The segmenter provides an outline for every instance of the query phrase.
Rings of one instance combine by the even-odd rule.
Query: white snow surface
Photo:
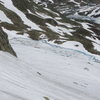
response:
[[[12,46],[17,54],[17,58],[5,52],[0,52],[0,100],[46,100],[46,96],[50,100],[96,100],[100,100],[100,78],[99,80],[100,74],[100,62],[97,60],[92,56],[82,53],[81,52],[57,46],[50,44],[44,41],[34,41],[26,37],[12,36],[12,40],[11,38],[11,34],[7,34],[10,36],[10,42]],[[8,30],[3,30],[6,31]]]
[[[98,50],[99,52],[100,50],[100,44],[94,43],[93,42],[94,49]]]

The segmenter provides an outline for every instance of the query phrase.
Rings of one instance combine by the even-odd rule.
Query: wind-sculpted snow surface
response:
[[[12,46],[15,50],[18,56],[18,58],[13,57],[9,54],[2,52],[0,52],[0,100],[34,100],[32,99],[41,100],[46,100],[47,97],[50,100],[60,100],[64,99],[73,100],[99,100],[100,98],[100,94],[99,96],[100,91],[99,86],[100,86],[100,82],[99,78],[100,74],[100,67],[99,69],[100,62],[95,62],[92,56],[88,56],[82,53],[72,50],[63,48],[56,46],[50,44],[50,45],[42,41],[34,41],[30,39],[26,38],[18,37],[10,40],[10,42]]]

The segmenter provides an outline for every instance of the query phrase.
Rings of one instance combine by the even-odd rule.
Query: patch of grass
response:
[[[21,31],[23,30],[23,28],[15,25],[14,24],[10,24],[6,22],[1,22],[0,25],[1,26],[7,29],[8,30]]]
[[[59,24],[53,19],[47,18],[46,20],[45,18],[45,23],[47,23],[51,24],[55,26]]]
[[[28,14],[27,12],[26,16],[28,19],[35,23],[39,25],[44,25],[44,19],[43,19],[40,17],[36,15]]]
[[[39,40],[40,38],[41,32],[36,30],[30,30],[32,31],[28,31],[28,33],[31,39],[35,40]]]

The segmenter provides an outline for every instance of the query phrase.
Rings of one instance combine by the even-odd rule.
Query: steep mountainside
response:
[[[28,34],[28,37],[32,38],[34,40],[39,40],[44,39],[60,45],[61,46],[66,44],[67,47],[70,48],[69,44],[73,45],[74,48],[77,49],[81,48],[82,45],[89,53],[96,54],[100,55],[100,50],[97,48],[100,48],[100,33],[99,35],[100,30],[100,28],[99,30],[100,25],[98,21],[99,19],[96,17],[99,17],[98,10],[99,12],[99,6],[100,5],[91,7],[91,10],[90,7],[91,6],[81,6],[79,3],[82,1],[74,1],[72,0],[64,2],[66,3],[61,3],[65,0],[62,0],[62,2],[58,0],[49,0],[49,2],[46,0],[8,0],[1,0],[0,3],[0,25],[3,29],[4,32],[12,31],[14,35],[15,34],[21,35]],[[91,15],[89,14],[92,13],[91,16],[97,18],[98,20],[88,17],[89,16]],[[67,2],[73,2],[75,3],[74,6]],[[87,11],[86,12],[87,8],[84,7],[88,7],[90,9]],[[80,16],[83,15],[87,17]],[[95,14],[93,12],[94,12],[95,10]],[[98,7],[98,9],[96,8],[97,7]]]
[[[0,0],[0,100],[100,100],[100,9],[99,0],[83,0]]]

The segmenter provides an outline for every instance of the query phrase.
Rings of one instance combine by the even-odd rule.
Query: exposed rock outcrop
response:
[[[16,54],[12,48],[8,40],[8,36],[7,35],[0,26],[0,50],[2,50],[10,53],[14,55],[15,57],[16,55]]]
[[[7,0],[9,2],[6,2],[6,0],[1,0],[0,1],[0,27],[4,28],[10,32],[10,31],[13,32],[14,30],[14,34],[21,35],[26,35],[30,38],[34,40],[38,40],[45,39],[48,41],[51,41],[57,44],[63,45],[61,44],[66,43],[69,41],[75,41],[75,45],[73,43],[73,46],[78,45],[76,44],[77,42],[80,43],[89,53],[100,55],[100,51],[97,47],[96,49],[97,45],[99,48],[100,44],[100,20],[99,22],[100,16],[100,4],[99,6],[100,0],[54,0]],[[1,29],[0,30],[0,46],[1,50],[10,52],[12,54],[16,55],[8,42],[6,34],[3,38],[5,41],[2,40],[1,33],[5,34],[6,31]]]

